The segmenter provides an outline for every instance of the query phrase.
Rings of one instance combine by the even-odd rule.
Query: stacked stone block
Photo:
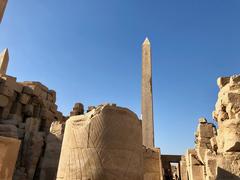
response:
[[[55,91],[49,89],[45,86],[38,82],[27,81],[25,82],[17,82],[16,78],[11,76],[6,75],[6,73],[8,62],[8,51],[4,50],[0,55],[0,136],[13,138],[21,140],[21,144],[15,171],[14,179],[18,180],[31,179],[38,179],[41,171],[41,166],[45,151],[45,147],[47,147],[47,137],[49,134],[49,130],[52,122],[64,122],[64,118],[61,112],[57,111],[56,99],[56,95]],[[53,158],[53,160],[58,162],[58,158],[57,160]]]
[[[215,106],[215,110],[213,113],[213,117],[216,121],[218,125],[217,129],[213,124],[209,123],[204,119],[200,119],[198,129],[196,135],[196,144],[195,149],[188,151],[182,164],[186,164],[187,172],[189,176],[189,180],[216,180],[214,179],[223,180],[236,180],[240,179],[240,75],[236,75],[229,77],[222,77],[217,80],[218,85],[220,90],[218,94],[218,99]],[[195,162],[191,161],[194,157]]]
[[[22,140],[20,152],[17,164],[17,168],[15,176],[15,179],[22,179],[26,178],[28,179],[32,179],[37,176],[37,172],[41,170],[40,164],[42,157],[44,153],[44,148],[46,144],[46,138],[49,133],[50,126],[53,121],[63,121],[63,116],[61,112],[57,111],[57,105],[55,104],[56,98],[56,94],[54,90],[50,90],[39,82],[21,82],[23,83],[16,82],[16,78],[9,76],[5,75],[1,75],[0,78],[0,107],[0,135],[7,137],[13,137]]]

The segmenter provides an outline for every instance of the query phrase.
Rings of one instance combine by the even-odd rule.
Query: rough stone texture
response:
[[[73,108],[74,109],[70,112],[70,116],[80,115],[84,114],[84,107],[82,103],[76,103]]]
[[[56,98],[56,91],[50,90],[39,82],[25,81],[27,82],[17,82],[16,78],[6,75],[8,55],[6,50],[1,56],[0,60],[2,59],[0,66],[0,136],[16,138],[22,141],[14,174],[14,180],[34,179],[38,179],[42,169],[42,167],[45,168],[43,161],[45,152],[46,150],[46,155],[49,155],[47,147],[50,148],[52,141],[46,138],[51,136],[49,130],[52,122],[58,121],[62,123],[65,119],[61,112],[57,111],[57,105],[55,104]],[[57,153],[52,158],[52,164],[55,164],[55,176],[58,162],[59,150],[61,145],[59,143],[53,148]],[[52,179],[46,175],[46,179]]]
[[[4,13],[7,3],[7,0],[0,0],[0,23],[1,23]]]
[[[199,160],[197,156],[197,152],[193,149],[189,150],[188,150],[185,156],[187,164],[186,162],[186,164],[189,180],[204,180],[204,166],[200,160]]]
[[[160,149],[154,148],[146,148],[144,145],[143,147],[143,170],[144,180],[162,180],[162,171],[161,156]]]
[[[48,179],[51,180],[55,180],[56,178],[57,171],[58,167],[59,159],[61,151],[61,147],[63,138],[65,123],[59,122],[60,121],[57,121],[53,122],[50,128],[50,132],[47,137],[46,144],[47,144],[46,147],[43,160],[42,162],[41,169],[40,180],[44,180]]]
[[[136,180],[140,180],[143,178],[142,169],[142,138],[141,123],[135,114],[127,109],[109,105],[102,105],[84,115],[74,116],[70,117],[66,122],[66,125],[57,175],[57,180],[76,179],[83,179],[100,180],[107,179]]]
[[[15,164],[18,156],[18,153],[21,141],[17,139],[0,136],[0,179],[3,180],[12,180],[13,173],[15,168]]]
[[[222,77],[217,80],[217,83],[220,89],[218,95],[218,99],[215,106],[215,110],[213,113],[213,118],[217,121],[218,127],[216,130],[215,126],[202,119],[199,122],[198,128],[196,134],[196,144],[195,149],[187,153],[185,157],[186,159],[186,165],[187,171],[189,175],[189,180],[196,178],[195,171],[201,179],[212,180],[239,180],[240,178],[240,75],[235,75],[230,77]],[[197,162],[191,162],[190,155],[192,155],[204,168],[204,173],[199,169],[193,170],[193,169]]]
[[[154,148],[154,131],[153,112],[153,108],[152,89],[152,71],[151,52],[151,48],[149,40],[148,41],[147,37],[142,46],[142,121],[143,145],[147,147]]]
[[[180,166],[181,180],[188,180],[188,177],[187,168],[185,156],[183,156],[181,157]]]

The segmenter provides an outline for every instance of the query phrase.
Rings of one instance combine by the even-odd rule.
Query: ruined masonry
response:
[[[237,75],[229,77],[223,77],[218,79],[217,82],[220,89],[217,102],[213,114],[213,118],[216,120],[218,127],[212,124],[207,122],[205,118],[200,119],[196,134],[195,149],[189,149],[186,154],[182,159],[182,180],[204,180],[240,180],[240,75]]]
[[[154,147],[153,117],[152,110],[152,95],[147,93],[152,92],[150,42],[147,38],[143,44],[143,84],[142,99],[143,97],[142,107],[143,121],[139,120],[136,114],[125,108],[119,107],[115,104],[109,104],[101,105],[96,107],[90,106],[85,114],[83,106],[81,103],[76,103],[73,110],[70,114],[70,118],[66,122],[66,124],[61,152],[57,176],[57,180],[78,179],[82,179],[103,180],[107,179],[111,180],[115,179],[126,180],[162,180],[163,176],[161,162],[161,156],[160,149]],[[143,144],[143,139],[145,139],[145,144]],[[149,65],[145,68],[146,63]],[[150,109],[151,113],[147,113]]]
[[[63,135],[63,123],[65,119],[61,112],[57,111],[56,98],[56,91],[50,90],[39,82],[32,82],[28,81],[24,82],[17,82],[15,77],[10,76],[6,74],[9,57],[8,51],[6,48],[0,55],[0,148],[1,153],[0,164],[0,179],[11,179],[14,171],[14,178],[15,180],[34,179],[53,179],[56,175],[61,146]],[[15,162],[16,162],[15,172],[14,170]],[[11,158],[11,165],[9,162]],[[10,157],[9,161],[6,160]]]
[[[0,180],[102,180],[179,180],[176,175],[183,180],[240,180],[240,75],[219,78],[217,82],[220,89],[213,117],[216,121],[217,127],[204,118],[200,118],[195,137],[195,148],[187,150],[185,156],[173,155],[162,155],[159,148],[154,146],[154,131],[152,85],[152,65],[150,41],[146,38],[142,46],[142,122],[136,114],[128,109],[112,104],[104,104],[97,106],[89,106],[86,112],[82,103],[76,103],[67,118],[57,110],[56,99],[56,92],[48,88],[39,82],[31,81],[20,82],[14,77],[7,75],[7,70],[9,59],[8,49],[4,49],[0,55]],[[0,0],[0,23],[7,3],[7,0]],[[175,163],[179,165],[174,167],[170,164]]]

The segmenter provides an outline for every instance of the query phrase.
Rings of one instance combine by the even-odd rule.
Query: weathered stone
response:
[[[197,160],[197,155],[196,151],[192,150],[188,150],[188,151],[185,157],[186,157],[187,166],[189,178],[191,180],[204,180],[204,167],[201,161],[200,162],[198,158]]]
[[[19,93],[21,93],[23,89],[23,86],[19,83],[16,82],[16,77],[14,77],[7,75],[2,75],[1,78],[5,80],[4,82],[4,86]]]
[[[151,48],[150,41],[146,38],[142,46],[142,104],[142,122],[143,144],[147,147],[154,147],[154,133],[153,114],[153,109],[152,90],[152,71],[151,52]]]
[[[2,75],[6,74],[8,64],[9,60],[9,58],[8,49],[4,49],[2,53],[0,55],[0,74],[4,74]],[[0,20],[1,22],[1,18],[0,16]],[[1,11],[0,14],[1,16]],[[1,5],[0,7],[1,9]]]
[[[12,114],[21,115],[22,113],[22,104],[18,102],[15,102],[12,106],[10,112]]]
[[[14,125],[4,124],[0,124],[0,136],[8,137],[17,138],[18,138],[17,127]]]
[[[16,161],[18,156],[18,153],[21,141],[18,140],[18,139],[6,137],[0,136],[0,179],[3,180],[12,180],[12,178],[15,168]]]
[[[228,120],[223,122],[221,126],[221,129],[219,129],[218,141],[220,141],[219,144],[223,144],[223,149],[220,149],[220,151],[225,152],[240,152],[240,119],[230,119]]]
[[[203,117],[199,119],[199,123],[203,124],[207,123],[207,122],[206,118],[203,118]]]
[[[6,107],[7,106],[9,102],[9,98],[7,96],[1,95],[0,96],[0,107]]]
[[[23,113],[30,117],[31,116],[33,115],[34,106],[32,104],[28,104],[26,105],[25,105],[23,109]]]
[[[188,180],[188,176],[187,167],[185,156],[182,156],[180,164],[181,178],[181,180]]]
[[[48,90],[48,92],[50,96],[48,96],[48,100],[49,100],[54,103],[56,102],[56,92],[53,90]]]
[[[101,106],[84,115],[74,116],[70,117],[66,122],[66,125],[63,142],[59,164],[57,179],[68,179],[72,177],[76,179],[93,179],[91,180],[106,179],[137,180],[142,179],[142,137],[140,122],[135,114],[128,110],[123,108],[106,105],[105,106]]]
[[[88,106],[88,108],[87,112],[89,112],[97,108],[94,106]]]
[[[189,153],[186,155],[187,169],[189,176],[189,180],[194,180],[200,177],[205,180],[239,180],[240,176],[240,75],[236,75],[231,77],[219,78],[218,83],[220,90],[218,94],[218,99],[215,106],[215,111],[213,112],[213,116],[218,124],[217,134],[214,126],[208,123],[199,124],[196,137],[196,148],[194,149],[195,155],[192,151],[190,154],[198,161],[202,163],[200,166],[204,167],[204,173],[201,169],[197,169],[198,173],[194,175],[192,168],[195,167],[197,162],[193,162],[189,157]]]
[[[76,103],[73,108],[74,109],[70,112],[70,116],[79,115],[83,114],[84,112],[84,108],[83,104],[79,103]]]
[[[23,94],[20,95],[19,102],[25,105],[29,103],[31,96],[23,93]]]
[[[143,146],[143,174],[144,180],[161,180],[161,175],[162,177],[161,170],[162,172],[161,162],[161,158],[160,149],[154,148],[147,148]]]
[[[0,85],[0,94],[10,97],[12,97],[14,94],[14,90],[6,86],[4,86]]]
[[[40,180],[44,180],[47,179],[52,180],[56,179],[56,177],[58,166],[61,149],[62,142],[64,130],[64,124],[57,121],[54,121],[51,126],[49,136],[48,134],[46,142],[47,144],[45,151],[45,153],[41,168]]]
[[[220,88],[224,87],[228,82],[229,84],[230,78],[228,77],[221,77],[217,79],[217,83],[219,87]]]
[[[2,119],[8,119],[8,115],[9,116],[12,105],[12,102],[9,102],[7,106],[3,108],[1,108],[0,115]]]

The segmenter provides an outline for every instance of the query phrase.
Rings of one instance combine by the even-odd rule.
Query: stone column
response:
[[[151,54],[151,50],[150,41],[146,38],[142,46],[142,126],[143,140],[143,144],[147,147],[154,147],[154,130],[153,113],[153,109],[152,90],[152,69]]]

